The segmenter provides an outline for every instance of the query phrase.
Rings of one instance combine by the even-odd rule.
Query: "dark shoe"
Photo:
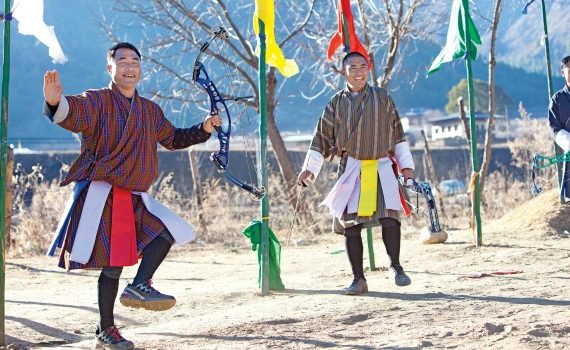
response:
[[[96,333],[96,348],[103,349],[134,349],[134,343],[122,337],[117,327],[113,325],[109,327],[102,331],[97,326]]]
[[[405,273],[401,265],[394,265],[390,267],[390,272],[393,275],[395,284],[398,286],[406,286],[411,284],[411,279]]]
[[[142,308],[154,311],[163,311],[172,308],[176,303],[176,299],[172,296],[163,294],[151,286],[153,285],[151,279],[146,281],[142,282],[135,286],[129,283],[120,296],[120,303],[125,306],[135,308]]]
[[[366,280],[363,278],[358,278],[354,279],[351,285],[345,289],[345,295],[356,295],[368,292],[368,288]]]

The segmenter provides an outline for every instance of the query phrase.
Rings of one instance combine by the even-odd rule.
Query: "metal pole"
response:
[[[267,109],[266,98],[266,50],[265,25],[263,21],[258,19],[259,29],[260,51],[258,67],[259,75],[259,90],[260,134],[260,151],[259,164],[258,168],[261,173],[261,179],[262,185],[265,189],[265,195],[261,201],[261,215],[262,219],[261,234],[261,241],[260,248],[262,253],[261,258],[261,276],[262,280],[261,289],[261,294],[266,295],[269,291],[269,237],[268,233],[269,219],[268,179],[267,172],[267,161],[266,157],[267,143],[267,117],[266,113]]]
[[[544,0],[541,0],[542,17],[543,23],[545,55],[546,67],[547,80],[548,90],[548,101],[552,97],[554,93],[553,88],[551,68],[550,57],[549,43],[547,21],[547,16],[545,2]],[[563,172],[563,163],[560,162],[556,164],[557,170],[558,179],[558,183],[560,187],[562,186]],[[563,148],[560,148],[554,141],[554,149],[556,156],[560,156],[564,154]],[[561,195],[559,199],[561,204],[564,204],[565,202],[564,196]]]
[[[369,256],[370,270],[372,271],[376,270],[375,264],[375,260],[373,244],[373,235],[372,228],[367,228],[366,233],[367,231],[367,243]],[[343,12],[342,17],[343,25],[344,39],[345,53],[351,52],[350,39],[348,33],[348,25],[346,17]]]
[[[7,137],[8,115],[9,87],[10,63],[10,19],[5,17],[4,24],[3,72],[2,85],[1,111],[0,132],[0,225],[0,262],[1,266],[0,277],[0,340],[2,347],[5,343],[5,264],[6,242],[6,223],[5,219],[6,207],[6,186],[8,174],[7,173]],[[4,15],[10,14],[10,0],[5,0]]]
[[[468,87],[469,110],[470,130],[470,140],[471,158],[472,172],[477,173],[479,169],[479,166],[477,160],[477,148],[476,131],[475,114],[474,91],[470,53],[471,40],[468,28],[469,8],[469,2],[464,0],[464,10],[463,27],[466,45],[466,68]],[[474,180],[473,211],[476,233],[476,246],[478,247],[482,245],[482,236],[480,212],[479,174],[477,174]]]

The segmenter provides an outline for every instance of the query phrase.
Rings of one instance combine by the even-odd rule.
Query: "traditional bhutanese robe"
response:
[[[63,128],[82,135],[81,152],[61,185],[66,185],[74,181],[80,184],[88,183],[77,195],[64,229],[65,235],[62,242],[59,266],[68,269],[100,267],[109,266],[112,199],[113,195],[111,190],[104,205],[91,256],[87,262],[82,263],[69,260],[90,185],[93,181],[103,181],[111,185],[135,192],[146,192],[157,178],[158,170],[157,142],[170,151],[182,147],[176,144],[175,134],[183,132],[191,145],[206,141],[211,135],[202,130],[201,124],[187,129],[177,129],[165,117],[160,107],[155,103],[135,93],[130,101],[122,95],[115,85],[111,84],[108,88],[87,91],[80,95],[62,97],[57,110],[52,119]],[[165,224],[146,208],[140,194],[131,194],[134,211],[137,249],[139,253],[166,228]]]
[[[364,89],[357,93],[351,92],[347,87],[336,94],[331,98],[318,122],[303,169],[309,170],[317,175],[322,164],[319,158],[331,160],[336,156],[340,157],[338,175],[341,179],[347,167],[349,157],[358,160],[379,160],[379,165],[385,163],[388,153],[393,152],[400,168],[414,168],[413,162],[397,110],[393,101],[384,89],[367,85]],[[376,210],[372,216],[361,217],[355,212],[345,212],[338,217],[333,217],[333,231],[342,235],[345,228],[362,223],[364,227],[371,227],[380,225],[380,218],[389,217],[399,220],[398,210],[387,208],[382,183],[388,181],[380,176],[377,191],[377,203]],[[393,192],[396,197],[399,192],[396,188]],[[392,177],[390,182],[398,186]],[[393,199],[398,202],[398,197]],[[395,176],[393,172],[389,176]]]
[[[552,134],[557,145],[563,149],[565,153],[570,152],[570,125],[568,124],[570,121],[570,88],[567,84],[565,87],[553,95],[550,100],[549,109],[549,122]],[[561,195],[565,197],[566,202],[570,201],[570,166],[569,162],[564,162],[564,167],[562,183],[560,187],[561,189]]]

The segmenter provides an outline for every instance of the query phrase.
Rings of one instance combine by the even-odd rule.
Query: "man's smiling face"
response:
[[[344,63],[343,72],[345,77],[347,81],[348,86],[352,91],[357,92],[363,89],[366,85],[368,80],[369,68],[366,59],[359,55],[355,55],[347,58]]]
[[[122,93],[127,97],[132,97],[141,76],[141,62],[140,58],[135,51],[127,48],[120,48],[115,53],[114,57],[109,60],[107,68],[112,80]]]

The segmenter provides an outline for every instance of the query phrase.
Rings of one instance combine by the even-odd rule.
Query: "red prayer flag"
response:
[[[338,21],[338,29],[330,41],[327,53],[327,61],[331,61],[334,54],[340,46],[344,44],[346,32],[344,34],[343,15],[346,20],[348,30],[349,48],[346,48],[347,52],[357,52],[363,55],[366,59],[370,67],[372,66],[369,55],[367,51],[356,35],[354,25],[350,4],[350,0],[339,0],[338,3],[337,17]]]

